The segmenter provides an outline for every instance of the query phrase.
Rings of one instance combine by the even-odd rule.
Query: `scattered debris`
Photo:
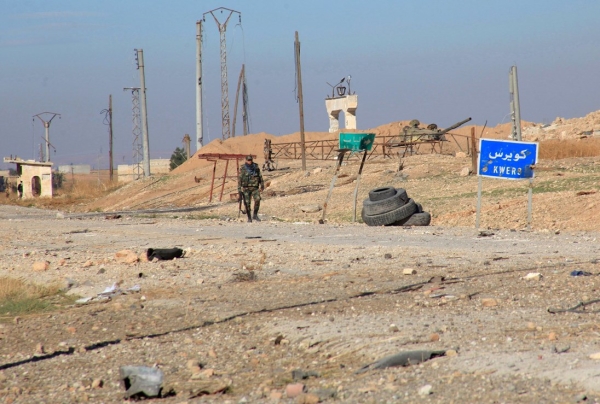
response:
[[[134,397],[138,398],[147,397],[160,397],[164,376],[163,372],[157,368],[141,366],[122,366],[120,369],[120,375],[123,387],[126,389],[125,396],[126,398],[130,398]]]
[[[224,380],[220,381],[212,380],[206,380],[206,381],[195,384],[193,389],[190,392],[189,399],[200,397],[205,395],[226,394],[230,389],[232,384],[231,380]]]
[[[494,307],[498,305],[498,301],[496,299],[490,298],[484,298],[480,300],[483,307]]]
[[[39,262],[35,262],[32,266],[33,271],[40,272],[47,271],[49,268],[50,263],[47,261],[37,261]]]
[[[317,378],[321,376],[320,375],[319,373],[315,371],[305,371],[301,369],[296,369],[292,371],[292,377],[294,381],[309,379],[307,378],[313,377]]]
[[[415,269],[411,268],[404,268],[403,270],[403,274],[406,275],[413,275],[417,274],[417,271]]]
[[[600,310],[593,310],[587,311],[585,310],[585,306],[600,302],[600,299],[596,299],[587,301],[583,302],[580,302],[574,306],[566,309],[548,308],[548,312],[553,314],[565,312],[582,313],[596,313],[600,312]],[[582,308],[584,309],[579,310],[577,309]]]
[[[317,204],[313,204],[311,205],[305,205],[300,207],[300,210],[305,213],[316,213],[322,210],[321,206]]]
[[[406,366],[418,364],[427,361],[436,357],[444,356],[446,352],[445,350],[437,350],[433,351],[429,350],[419,350],[415,351],[411,351],[403,352],[383,358],[380,360],[364,366],[354,373],[359,374],[369,370],[378,369],[382,369],[390,367]]]
[[[561,347],[553,346],[552,348],[552,352],[555,353],[559,354],[568,352],[570,349],[570,345],[566,345],[568,346]]]
[[[107,220],[113,220],[122,218],[123,217],[119,214],[116,214],[112,215],[106,215],[105,218]]]
[[[179,248],[159,249],[148,248],[146,254],[149,261],[151,261],[155,259],[160,260],[172,260],[176,258],[182,258],[185,254],[184,250]]]
[[[429,383],[428,385],[423,386],[419,389],[418,394],[421,396],[427,396],[432,394],[432,387]]]
[[[140,292],[141,289],[139,285],[135,285],[132,287],[124,290],[119,287],[118,283],[115,283],[111,286],[106,288],[103,292],[99,293],[95,296],[82,298],[75,301],[75,304],[80,305],[86,304],[94,302],[98,302],[109,301],[114,297],[119,295],[123,295]]]
[[[125,249],[127,250],[122,250],[115,253],[115,260],[120,263],[125,263],[129,264],[134,263],[139,261],[139,259],[136,253],[130,250]]]
[[[305,385],[301,383],[295,383],[293,384],[288,384],[286,387],[286,396],[289,398],[294,398],[298,396],[304,392],[305,390]]]
[[[575,270],[570,273],[570,276],[576,277],[581,276],[589,276],[593,275],[592,273],[585,271],[579,270]]]
[[[254,281],[258,278],[253,270],[245,270],[247,271],[242,271],[234,273],[233,276],[233,281],[236,282],[243,282]]]
[[[541,280],[542,276],[543,277],[541,273],[530,273],[523,277],[523,279],[528,280]]]

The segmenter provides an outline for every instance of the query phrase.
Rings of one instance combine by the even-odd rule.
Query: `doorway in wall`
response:
[[[39,197],[41,194],[41,180],[39,176],[34,176],[32,179],[31,183],[32,189],[32,195],[35,197]]]

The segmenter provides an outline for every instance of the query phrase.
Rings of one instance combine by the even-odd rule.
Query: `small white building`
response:
[[[62,165],[58,166],[58,171],[65,174],[90,174],[91,172],[91,167],[92,166],[83,164],[75,165],[71,164],[69,165]]]
[[[4,158],[4,163],[15,163],[18,177],[17,185],[22,181],[23,187],[23,199],[28,199],[36,197],[53,197],[52,178],[52,162],[38,162],[34,160],[23,160],[19,158]]]
[[[129,165],[118,165],[117,167],[118,183],[127,183],[144,177],[144,172],[143,165],[141,162],[139,166]],[[150,159],[150,171],[151,175],[162,175],[170,173],[170,159]]]

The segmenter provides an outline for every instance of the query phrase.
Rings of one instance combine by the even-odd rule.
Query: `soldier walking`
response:
[[[261,198],[260,191],[264,191],[264,182],[258,164],[254,163],[252,155],[247,155],[245,163],[240,170],[240,173],[238,179],[238,192],[241,199],[242,197],[248,217],[248,222],[253,222],[251,220],[260,221],[258,214]],[[250,214],[251,198],[254,198],[254,206],[253,215]]]

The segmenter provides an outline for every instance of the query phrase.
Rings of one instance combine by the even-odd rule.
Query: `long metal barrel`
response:
[[[472,118],[470,117],[466,119],[448,127],[440,132],[439,134],[442,135],[449,132],[450,131],[457,128],[470,121],[471,121]]]

